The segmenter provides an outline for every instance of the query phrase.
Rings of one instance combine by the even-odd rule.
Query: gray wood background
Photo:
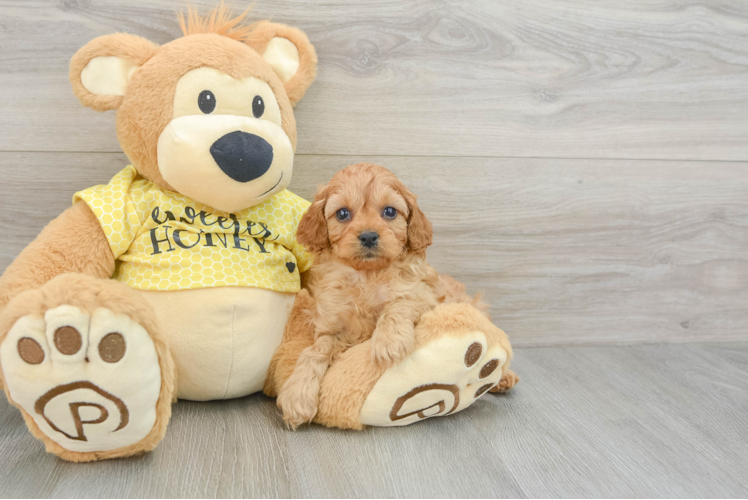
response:
[[[338,169],[359,161],[377,161],[401,175],[418,195],[437,232],[429,257],[434,266],[463,280],[472,292],[484,291],[497,321],[517,346],[560,345],[748,339],[748,3],[732,1],[579,1],[559,3],[546,0],[373,1],[264,1],[257,2],[251,16],[297,25],[307,32],[319,53],[319,77],[297,108],[299,142],[293,190],[308,197]],[[0,269],[4,268],[47,222],[68,205],[73,191],[106,181],[127,163],[116,141],[113,112],[100,114],[82,107],[71,93],[67,75],[69,57],[92,37],[123,30],[164,44],[180,34],[174,13],[187,4],[179,1],[0,1],[0,83],[3,111],[0,115]],[[215,1],[196,3],[206,11]]]
[[[156,451],[141,458],[83,465],[68,464],[44,454],[16,411],[0,400],[0,496],[109,497],[364,496],[569,497],[745,497],[748,493],[748,105],[748,2],[721,0],[521,0],[325,0],[259,0],[251,15],[299,26],[308,33],[319,54],[319,77],[297,109],[299,144],[292,190],[308,197],[338,169],[363,160],[379,163],[398,173],[417,194],[437,233],[428,257],[435,267],[464,281],[472,292],[485,291],[496,321],[518,346],[515,366],[524,379],[510,396],[487,396],[462,414],[400,429],[370,429],[361,434],[313,427],[294,432],[284,430],[272,400],[259,395],[227,402],[177,404],[166,439]],[[4,269],[45,224],[69,205],[73,191],[106,181],[128,163],[116,140],[113,113],[98,114],[79,105],[66,78],[69,58],[92,37],[124,30],[164,44],[180,34],[174,13],[187,4],[181,0],[0,0],[0,270]],[[204,11],[216,3],[203,0],[196,3]]]

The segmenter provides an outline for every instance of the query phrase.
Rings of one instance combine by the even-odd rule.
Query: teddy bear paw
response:
[[[104,452],[130,446],[144,439],[153,429],[157,416],[156,409],[161,387],[161,373],[156,348],[150,336],[142,326],[129,317],[103,308],[97,309],[91,314],[70,304],[47,309],[43,316],[31,315],[23,316],[15,322],[0,346],[0,361],[6,386],[11,398],[49,439],[66,450],[74,452]]]
[[[498,385],[502,378],[503,368],[508,358],[508,353],[500,344],[492,345],[485,334],[479,331],[467,331],[460,335],[446,335],[416,349],[409,357],[385,371],[365,400],[360,415],[361,424],[380,426],[398,426],[410,424],[430,417],[450,415],[466,408],[491,389]]]

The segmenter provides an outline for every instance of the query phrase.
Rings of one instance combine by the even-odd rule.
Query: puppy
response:
[[[308,287],[317,307],[309,312],[315,331],[314,344],[303,351],[299,357],[294,371],[279,392],[277,403],[283,411],[285,422],[293,428],[314,418],[317,412],[320,383],[332,360],[350,347],[371,339],[373,362],[385,367],[404,359],[414,350],[414,328],[422,315],[443,302],[469,302],[485,310],[487,306],[465,294],[464,286],[447,276],[441,276],[425,261],[425,251],[432,241],[432,226],[417,205],[416,198],[395,175],[383,167],[371,164],[356,164],[343,169],[334,176],[328,185],[320,189],[298,227],[296,240],[315,255]]]

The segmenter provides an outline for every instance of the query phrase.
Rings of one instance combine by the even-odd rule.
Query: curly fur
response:
[[[310,290],[314,300],[308,312],[308,320],[314,328],[314,343],[301,352],[294,371],[283,386],[278,397],[278,404],[284,412],[284,420],[293,427],[312,419],[317,411],[321,381],[333,360],[352,347],[371,339],[371,357],[374,364],[384,369],[411,354],[415,346],[415,328],[422,316],[442,303],[467,301],[485,310],[479,299],[466,296],[464,286],[447,276],[440,276],[425,260],[425,248],[432,242],[432,226],[416,203],[416,198],[393,173],[383,167],[370,164],[356,164],[348,167],[335,175],[328,185],[320,189],[299,226],[297,240],[315,253]],[[379,241],[374,249],[364,247],[358,236],[364,232],[377,232]],[[343,208],[349,211],[350,219],[339,221],[335,214]],[[384,216],[384,207],[394,207],[398,214],[391,219]]]

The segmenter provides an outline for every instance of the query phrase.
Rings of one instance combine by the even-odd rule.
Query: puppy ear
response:
[[[265,21],[257,22],[247,43],[261,55],[274,71],[283,84],[288,97],[293,106],[303,97],[306,90],[312,83],[316,75],[317,59],[316,52],[308,38],[301,30],[281,24]]]
[[[318,254],[331,247],[330,246],[327,227],[327,223],[324,212],[329,190],[325,187],[318,190],[312,203],[302,218],[297,229],[296,240],[312,253]]]
[[[408,244],[411,250],[422,250],[432,244],[433,235],[432,224],[426,217],[419,207],[416,200],[417,197],[398,179],[396,187],[405,200],[409,208],[408,223]]]
[[[93,39],[78,51],[71,60],[69,76],[74,92],[83,105],[98,111],[117,109],[122,103],[130,77],[141,66],[156,52],[158,46],[150,41],[133,35],[118,33]]]
[[[432,224],[418,207],[414,200],[409,219],[408,228],[408,241],[409,245],[412,250],[420,250],[425,248],[432,244],[433,236]]]

